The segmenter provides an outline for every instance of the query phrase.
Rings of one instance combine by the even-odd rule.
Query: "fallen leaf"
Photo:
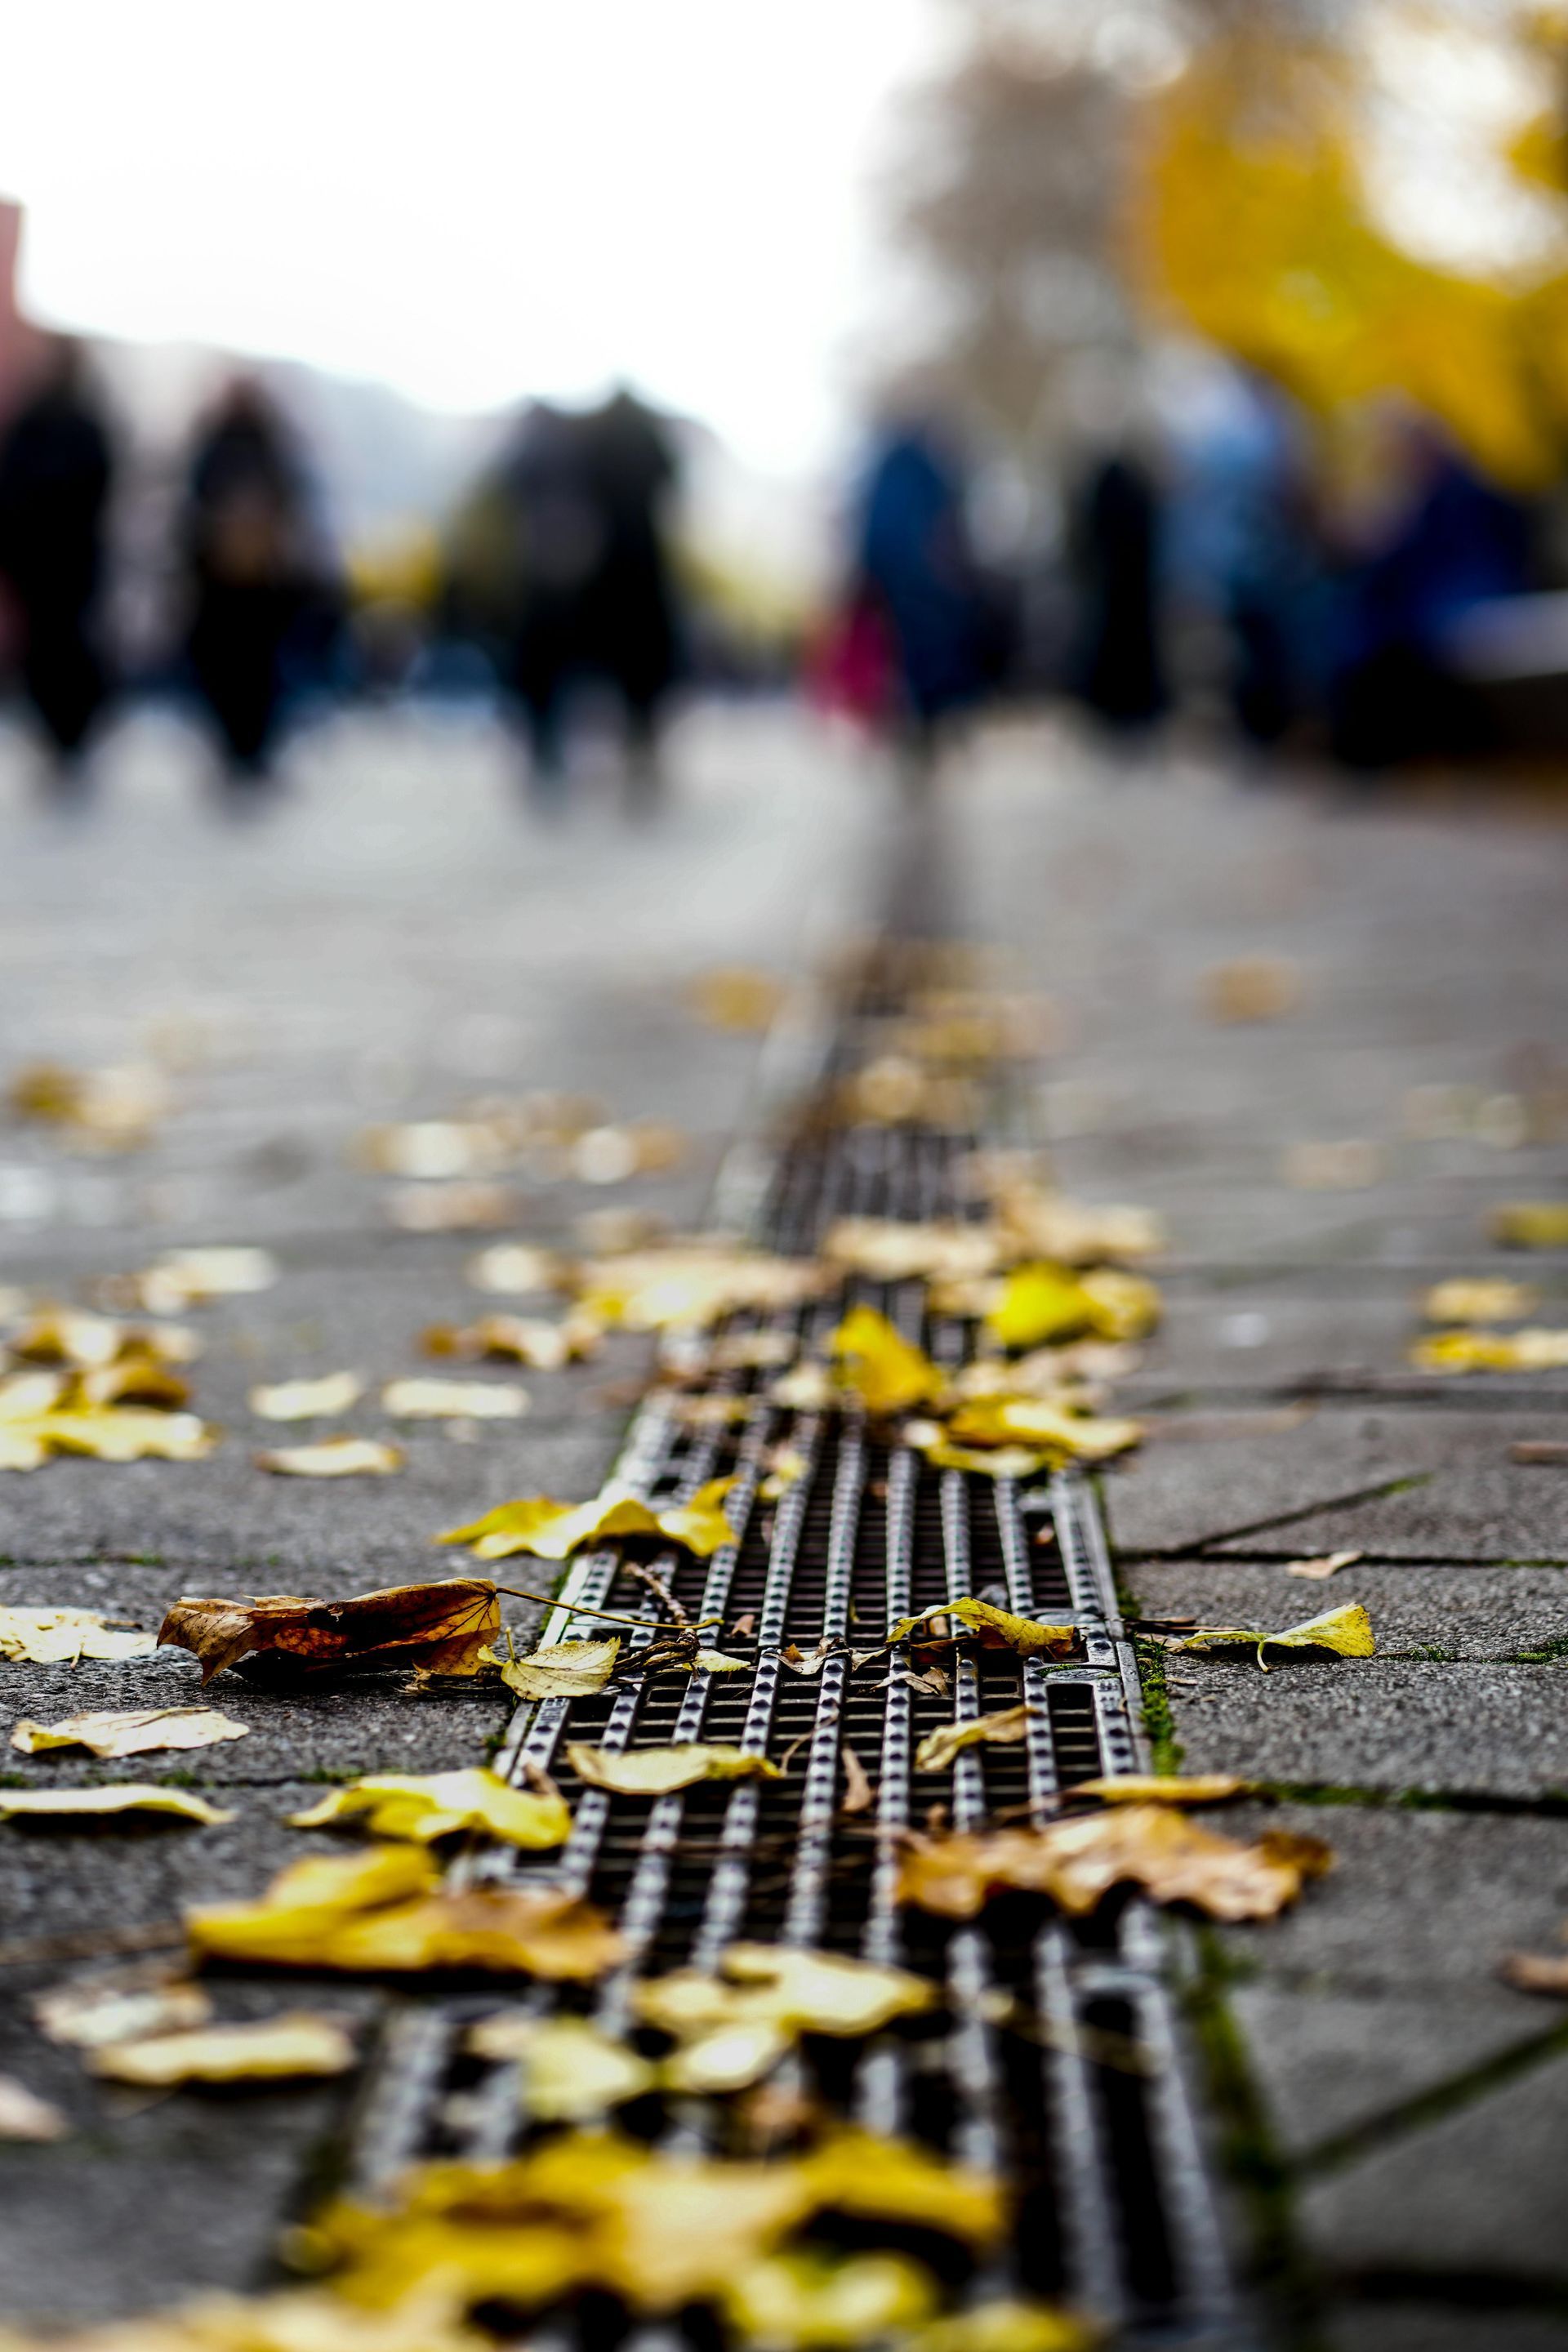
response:
[[[1444,1331],[1415,1340],[1408,1350],[1409,1361],[1419,1369],[1440,1373],[1462,1373],[1475,1371],[1537,1371],[1568,1367],[1568,1328],[1525,1327],[1510,1334],[1461,1329]]]
[[[661,1537],[706,1558],[736,1537],[721,1506],[737,1481],[733,1476],[713,1479],[700,1488],[688,1504],[652,1508],[626,1487],[612,1484],[588,1503],[574,1506],[538,1496],[501,1505],[468,1526],[443,1532],[436,1540],[444,1543],[466,1543],[483,1560],[524,1553],[556,1560],[622,1537]]]
[[[13,2076],[0,2074],[0,2141],[47,2143],[66,2137],[71,2127],[61,2110],[32,2093]]]
[[[247,1737],[247,1727],[214,1710],[196,1707],[166,1707],[119,1712],[89,1713],[45,1726],[24,1718],[12,1727],[10,1745],[25,1753],[37,1753],[70,1746],[82,1746],[101,1758],[116,1758],[136,1753],[172,1749],[190,1749]]]
[[[497,1123],[487,1120],[440,1119],[397,1123],[373,1127],[361,1131],[355,1151],[360,1163],[374,1171],[407,1179],[432,1181],[490,1175],[503,1168],[510,1156],[507,1139]]]
[[[941,1727],[922,1738],[915,1753],[914,1767],[918,1772],[940,1772],[949,1769],[960,1753],[976,1744],[1016,1744],[1026,1738],[1031,1709],[1022,1705],[967,1722]]]
[[[679,2059],[667,2063],[667,2081],[683,2090],[731,2090],[748,2086],[771,2069],[799,2033],[820,2033],[841,2038],[869,2035],[901,2015],[925,2012],[936,2005],[937,1992],[927,1980],[903,1970],[820,1952],[739,1942],[721,1952],[715,1973],[688,1969],[639,1983],[632,1994],[638,2016],[681,2044]]]
[[[264,2021],[216,2025],[122,2041],[92,2049],[87,2063],[93,2074],[110,2080],[150,2087],[169,2087],[190,2082],[226,2083],[333,2075],[353,2065],[356,2053],[353,2037],[340,2021],[310,2011],[294,2011]]]
[[[1568,1463],[1568,1442],[1545,1440],[1525,1440],[1515,1442],[1509,1449],[1510,1461],[1522,1465],[1552,1465]]]
[[[695,1015],[711,1027],[738,1033],[761,1033],[770,1027],[783,1006],[786,992],[784,982],[774,974],[744,966],[718,967],[700,976],[688,985],[688,1000]]]
[[[1026,1480],[1052,1466],[1052,1457],[1036,1447],[997,1446],[982,1449],[953,1444],[946,1440],[939,1424],[910,1424],[902,1433],[934,1468],[1016,1481]]]
[[[823,1245],[823,1255],[831,1264],[885,1282],[918,1278],[941,1281],[960,1280],[987,1275],[998,1264],[998,1244],[986,1226],[956,1223],[910,1223],[889,1219],[855,1217],[840,1219],[830,1227]]]
[[[796,1365],[772,1383],[767,1392],[771,1402],[798,1412],[816,1412],[829,1410],[843,1403],[844,1394],[826,1365],[809,1361]]]
[[[501,1227],[515,1221],[520,1208],[519,1195],[504,1183],[460,1179],[415,1183],[397,1187],[387,1195],[383,1207],[389,1223],[400,1230],[418,1234]]]
[[[139,1304],[152,1313],[171,1314],[222,1297],[255,1294],[274,1285],[279,1274],[276,1260],[265,1249],[240,1245],[194,1248],[169,1253],[143,1273],[127,1278],[127,1286]]]
[[[168,1962],[155,1961],[134,1968],[69,1980],[37,1996],[31,2005],[33,2018],[47,2038],[58,2043],[89,2049],[205,2024],[211,2014],[211,2002],[204,1989],[185,1977],[172,1974]]]
[[[372,1973],[472,1969],[565,1980],[590,1980],[620,1962],[625,1947],[603,1914],[567,1891],[478,1886],[458,1893],[438,1885],[435,1863],[422,1846],[379,1846],[348,1863],[313,1859],[285,1869],[258,1903],[213,1906],[186,1913],[186,1929],[197,1954],[231,1960]]]
[[[1278,1647],[1328,1650],[1347,1657],[1371,1656],[1375,1654],[1374,1635],[1363,1604],[1348,1603],[1333,1611],[1279,1633],[1204,1627],[1171,1645],[1179,1650],[1198,1651],[1225,1646],[1257,1646],[1258,1664],[1267,1671],[1264,1650]]]
[[[213,2296],[149,2318],[119,2321],[44,2336],[5,2335],[0,2341],[4,2352],[493,2352],[494,2338],[461,2326],[454,2314],[454,2296],[437,2282],[427,2293],[413,2294],[392,2310],[362,2310],[329,2290],[293,2290],[255,2297]]]
[[[5,1342],[11,1353],[24,1361],[66,1366],[78,1370],[103,1370],[123,1359],[147,1357],[162,1364],[188,1363],[199,1351],[201,1343],[195,1333],[176,1328],[140,1328],[86,1308],[49,1304],[35,1310]]]
[[[777,2254],[749,2265],[731,2283],[722,2304],[727,2316],[745,2344],[763,2352],[832,2352],[884,2340],[904,2343],[904,2331],[927,2318],[936,2307],[940,2294],[932,2273],[903,2254],[869,2252],[835,2256],[803,2250]]]
[[[1363,1558],[1363,1550],[1348,1549],[1323,1556],[1302,1559],[1287,1563],[1284,1572],[1294,1577],[1310,1580],[1325,1580]]]
[[[510,2012],[481,2020],[469,2030],[466,2044],[471,2054],[491,2062],[519,2062],[522,2111],[538,2122],[584,2123],[597,2121],[615,2107],[647,2094],[658,2081],[658,2068],[588,2021],[572,2017],[541,2018]]]
[[[1038,1263],[1018,1265],[1005,1276],[997,1298],[985,1313],[985,1332],[1001,1347],[1020,1350],[1085,1335],[1121,1343],[1143,1336],[1160,1321],[1161,1303],[1158,1288],[1146,1278],[1107,1267],[1079,1274],[1061,1265]]]
[[[1107,2342],[1102,2328],[1053,2306],[1018,2301],[1000,2300],[975,2304],[950,2316],[935,2319],[907,2336],[900,2352],[1095,2352]]]
[[[474,1287],[498,1295],[520,1296],[557,1287],[563,1273],[563,1262],[555,1252],[531,1245],[510,1243],[496,1244],[478,1254],[466,1267],[466,1278]]]
[[[168,1612],[158,1642],[191,1651],[202,1663],[204,1683],[218,1672],[254,1657],[253,1679],[279,1670],[294,1675],[410,1664],[447,1675],[473,1675],[480,1669],[482,1649],[500,1636],[500,1613],[495,1587],[488,1580],[470,1578],[402,1586],[340,1601],[268,1595],[249,1601],[184,1596]]]
[[[960,1404],[944,1420],[948,1441],[967,1446],[1034,1446],[1063,1461],[1108,1459],[1139,1444],[1143,1433],[1142,1424],[1133,1420],[1074,1414],[1049,1401],[1036,1397],[1005,1395],[970,1400]]]
[[[363,1777],[326,1795],[308,1810],[289,1817],[291,1827],[318,1828],[365,1814],[368,1827],[378,1835],[426,1843],[465,1830],[482,1831],[506,1843],[531,1850],[562,1845],[571,1831],[571,1812],[563,1799],[518,1790],[487,1768],[471,1768],[426,1776],[388,1774]]]
[[[31,1371],[0,1381],[0,1469],[32,1471],[55,1454],[78,1454],[121,1464],[149,1457],[189,1462],[205,1457],[217,1444],[219,1433],[190,1413],[91,1402],[80,1394],[80,1380],[68,1385],[58,1374]]]
[[[734,1657],[714,1650],[699,1648],[693,1662],[693,1670],[712,1674],[724,1674],[752,1671],[751,1662]]]
[[[808,1457],[797,1447],[785,1444],[773,1447],[766,1457],[766,1472],[758,1487],[759,1498],[764,1501],[778,1501],[791,1486],[806,1474],[810,1466]]]
[[[1428,1288],[1422,1297],[1419,1309],[1426,1320],[1447,1324],[1484,1324],[1518,1320],[1538,1309],[1541,1294],[1534,1286],[1501,1277],[1459,1278],[1446,1279]]]
[[[695,1743],[618,1750],[575,1742],[567,1744],[566,1756],[574,1770],[589,1786],[626,1794],[654,1795],[668,1793],[704,1780],[781,1777],[779,1768],[764,1758],[752,1755],[732,1745]]]
[[[1568,1998],[1568,1955],[1537,1955],[1512,1951],[1505,1956],[1500,1964],[1500,1972],[1506,1980],[1522,1990],[1554,1997]]]
[[[1092,1797],[1106,1802],[1203,1804],[1225,1801],[1247,1790],[1250,1783],[1230,1773],[1185,1776],[1129,1773],[1099,1778],[1072,1784],[1066,1793],[1075,1797]]]
[[[901,1412],[940,1394],[944,1385],[943,1375],[918,1347],[905,1339],[885,1316],[867,1305],[853,1307],[831,1335],[829,1342],[843,1385],[858,1395],[869,1412],[880,1415]]]
[[[1009,2202],[1000,2182],[987,2175],[939,2161],[910,2142],[882,2138],[855,2128],[837,2131],[803,2161],[824,2208],[855,2217],[932,2228],[979,2251],[995,2243],[1005,2227]]]
[[[1502,1244],[1520,1247],[1549,1249],[1568,1248],[1568,1202],[1509,1202],[1494,1209],[1490,1220],[1491,1238]]]
[[[153,1129],[171,1108],[168,1086],[158,1069],[146,1065],[127,1065],[78,1071],[58,1064],[37,1063],[18,1070],[6,1093],[14,1114],[60,1128],[68,1140],[87,1150],[122,1151],[142,1149],[151,1139]]]
[[[258,1451],[252,1457],[256,1466],[278,1475],[320,1478],[392,1474],[404,1466],[405,1457],[400,1448],[377,1441],[343,1433],[293,1447]]]
[[[78,1374],[68,1399],[71,1405],[95,1407],[138,1403],[167,1412],[177,1411],[190,1403],[190,1384],[153,1355],[135,1352],[122,1355],[117,1361]]]
[[[382,1409],[394,1418],[431,1418],[514,1419],[523,1416],[531,1408],[527,1391],[513,1383],[454,1381],[437,1379],[404,1379],[388,1383],[382,1391]]]
[[[362,1376],[349,1370],[317,1377],[252,1388],[247,1398],[251,1412],[263,1418],[283,1422],[334,1416],[349,1410],[363,1393],[365,1384]]]
[[[870,1811],[875,1801],[873,1787],[862,1763],[853,1748],[846,1745],[840,1750],[840,1762],[845,1782],[845,1793],[838,1809],[842,1816],[855,1816]]]
[[[1098,1206],[1080,1202],[1005,1173],[986,1187],[993,1201],[993,1225],[1006,1260],[1035,1259],[1079,1266],[1135,1259],[1156,1254],[1164,1247],[1164,1231],[1160,1220],[1149,1211],[1127,1205]]]
[[[1266,955],[1228,960],[1210,967],[1202,976],[1201,995],[1210,1018],[1227,1024],[1277,1020],[1296,1010],[1301,997],[1301,980],[1299,967],[1289,960]]]
[[[601,1185],[622,1182],[637,1175],[661,1171],[678,1164],[685,1152],[685,1140],[679,1130],[667,1124],[642,1120],[626,1126],[600,1126],[585,1130],[566,1148],[567,1173],[577,1181]]]
[[[44,1664],[75,1664],[83,1658],[117,1659],[151,1654],[160,1644],[151,1633],[111,1629],[108,1621],[97,1612],[68,1607],[38,1608],[0,1607],[0,1656],[15,1661]]]
[[[598,1640],[568,1642],[542,1647],[521,1658],[502,1658],[493,1652],[481,1653],[482,1662],[500,1664],[502,1682],[524,1700],[566,1699],[595,1695],[605,1687],[614,1671],[622,1643],[618,1635]]]
[[[830,1277],[815,1261],[780,1257],[721,1240],[673,1243],[665,1248],[599,1256],[582,1270],[580,1297],[590,1312],[633,1330],[687,1331],[703,1329],[728,1313],[744,1309],[780,1310],[805,1303],[820,1294]]]
[[[233,1812],[217,1809],[203,1798],[186,1790],[153,1784],[111,1784],[71,1790],[19,1790],[0,1789],[0,1818],[89,1819],[135,1811],[166,1813],[204,1824],[222,1823],[237,1818]]]
[[[1088,1916],[1116,1884],[1135,1881],[1157,1902],[1188,1902],[1214,1917],[1231,1920],[1273,1916],[1298,1895],[1304,1880],[1330,1867],[1331,1858],[1321,1841],[1268,1835],[1247,1846],[1190,1823],[1177,1810],[1161,1804],[1134,1804],[1097,1814],[1058,1821],[1038,1829],[958,1834],[921,1843],[907,1852],[900,1869],[900,1899],[945,1917],[976,1917],[991,1892],[1010,1888],[1047,1895],[1072,1916]]]
[[[1282,1181],[1298,1190],[1326,1191],[1367,1189],[1379,1183],[1386,1173],[1386,1154],[1382,1145],[1363,1138],[1328,1141],[1301,1141],[1289,1147],[1281,1156],[1280,1171]]]
[[[515,1361],[533,1369],[551,1370],[592,1354],[601,1343],[604,1327],[598,1318],[575,1310],[557,1322],[501,1313],[487,1315],[467,1327],[444,1325],[429,1327],[422,1336],[422,1344],[427,1354]]]
[[[989,1648],[1007,1647],[1023,1655],[1068,1655],[1078,1637],[1075,1625],[1047,1624],[1035,1619],[1022,1617],[970,1596],[936,1605],[921,1616],[903,1619],[889,1631],[889,1643],[922,1638],[915,1630],[935,1618],[949,1617]]]

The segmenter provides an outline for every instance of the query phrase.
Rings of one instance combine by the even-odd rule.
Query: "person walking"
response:
[[[19,631],[20,676],[26,694],[46,730],[62,769],[77,761],[106,699],[109,681],[97,628],[105,520],[113,483],[114,459],[109,433],[88,383],[79,344],[61,337],[50,345],[44,380],[12,417],[0,440],[0,570],[13,603]]]

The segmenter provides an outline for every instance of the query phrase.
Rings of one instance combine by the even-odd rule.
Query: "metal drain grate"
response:
[[[888,2037],[809,2059],[811,2093],[834,2111],[1005,2176],[1020,2189],[1018,2228],[996,2287],[1062,2298],[1103,2316],[1125,2345],[1228,2347],[1239,2340],[1169,1991],[1167,1925],[1131,1899],[1082,1922],[1039,1922],[1037,1905],[995,1903],[971,1927],[895,1907],[892,1830],[917,1823],[938,1794],[961,1829],[994,1816],[1043,1819],[1074,1782],[1141,1765],[1135,1668],[1121,1623],[1093,1489],[1069,1473],[1038,1492],[935,1469],[847,1415],[791,1414],[765,1402],[766,1372],[730,1374],[721,1385],[756,1399],[740,1428],[690,1430],[651,1402],[636,1423],[616,1473],[651,1497],[685,1496],[706,1478],[732,1470],[735,1542],[705,1564],[673,1555],[657,1564],[692,1618],[755,1616],[744,1676],[668,1675],[595,1698],[520,1707],[496,1767],[517,1779],[531,1763],[552,1771],[575,1808],[571,1843],[548,1869],[510,1852],[486,1853],[470,1870],[570,1884],[616,1915],[638,1973],[710,1964],[733,1937],[812,1946],[916,1969],[944,1988],[945,2018],[939,2038]],[[407,2164],[433,2157],[499,2159],[525,2139],[513,2071],[464,2053],[464,2026],[500,2000],[410,1999],[395,2012],[355,2138],[357,2188],[371,2194]],[[973,1137],[924,1129],[864,1127],[801,1135],[782,1155],[757,1223],[758,1237],[784,1252],[811,1253],[836,1215],[962,1215],[955,1169]],[[1063,1671],[997,1651],[960,1664],[945,1697],[850,1669],[840,1653],[806,1678],[780,1662],[779,1644],[880,1632],[896,1618],[971,1592],[1083,1629],[1085,1659]],[[709,1738],[794,1762],[784,1781],[706,1784],[649,1801],[581,1787],[563,1759],[567,1736],[616,1746]],[[912,1785],[911,1756],[924,1732],[1023,1700],[1037,1707],[1025,1745],[966,1749],[947,1781]],[[542,1638],[593,1632],[574,1603],[647,1610],[648,1595],[600,1554],[575,1562]],[[850,1285],[942,1360],[959,1362],[973,1336],[963,1323],[928,1317],[919,1283]],[[510,1998],[524,2011],[587,2007],[612,2030],[627,2024],[625,1975],[592,1992],[547,1987]],[[665,2146],[725,2147],[721,2105],[681,2099],[664,2116]],[[809,1465],[771,1510],[757,1498],[765,1454],[782,1439]],[[851,1748],[877,1789],[873,1814],[841,1817],[843,1748]],[[818,1339],[844,1309],[837,1300],[777,1318],[780,1330]],[[837,1034],[834,1062],[864,1052],[865,1017]]]

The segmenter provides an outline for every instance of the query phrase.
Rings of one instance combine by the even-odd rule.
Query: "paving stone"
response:
[[[1495,2303],[1479,2302],[1464,2308],[1435,2300],[1430,2303],[1369,2302],[1359,2305],[1339,2305],[1329,2315],[1325,2334],[1326,2352],[1568,2352],[1568,2313],[1499,2308]]]
[[[1554,1642],[1568,1643],[1568,1567],[1519,1569],[1490,1563],[1462,1569],[1383,1566],[1359,1560],[1323,1580],[1289,1576],[1281,1563],[1250,1564],[1226,1558],[1174,1563],[1144,1562],[1131,1572],[1142,1609],[1151,1616],[1194,1616],[1209,1624],[1280,1629],[1357,1601],[1367,1608],[1382,1655],[1430,1647],[1465,1661],[1509,1659]],[[1173,1654],[1172,1671],[1190,1670]]]
[[[1133,1560],[1144,1550],[1172,1551],[1225,1542],[1239,1556],[1289,1558],[1353,1548],[1384,1559],[1568,1559],[1568,1470],[1511,1463],[1508,1449],[1517,1439],[1562,1439],[1563,1415],[1544,1406],[1465,1409],[1437,1397],[1417,1410],[1400,1405],[1320,1406],[1308,1417],[1287,1426],[1279,1410],[1215,1406],[1155,1423],[1150,1442],[1106,1481],[1107,1515],[1117,1550]]]
[[[1265,1674],[1229,1654],[1172,1657],[1177,1681],[1170,1697],[1188,1770],[1233,1770],[1263,1780],[1346,1784],[1383,1790],[1479,1793],[1529,1799],[1568,1794],[1568,1669],[1554,1665],[1496,1665],[1365,1660],[1286,1660]]]

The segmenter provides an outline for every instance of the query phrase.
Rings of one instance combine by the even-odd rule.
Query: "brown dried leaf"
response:
[[[205,1682],[220,1671],[253,1658],[252,1679],[279,1673],[310,1675],[408,1664],[447,1675],[474,1675],[481,1669],[481,1650],[499,1638],[500,1620],[495,1586],[487,1580],[470,1578],[400,1586],[338,1601],[289,1596],[263,1596],[253,1600],[184,1597],[169,1611],[158,1641],[189,1650],[202,1662]]]
[[[1297,1578],[1318,1580],[1325,1580],[1363,1558],[1363,1550],[1347,1549],[1323,1556],[1297,1559],[1287,1564],[1284,1572]]]
[[[1301,998],[1301,980],[1299,967],[1287,958],[1256,956],[1231,960],[1211,967],[1202,978],[1202,998],[1211,1019],[1226,1024],[1254,1023],[1279,1019],[1295,1010]]]
[[[839,1752],[845,1784],[845,1794],[838,1808],[842,1816],[855,1816],[870,1811],[875,1800],[874,1790],[863,1765],[853,1748],[846,1744]]]
[[[940,1916],[972,1919],[994,1890],[1009,1887],[1049,1895],[1071,1916],[1086,1916],[1119,1883],[1135,1881],[1157,1902],[1188,1902],[1214,1917],[1231,1920],[1273,1916],[1298,1895],[1304,1880],[1331,1867],[1331,1856],[1321,1841],[1269,1833],[1249,1847],[1190,1823],[1177,1810],[1146,1803],[1050,1823],[1045,1828],[955,1835],[913,1845],[900,1871],[900,1898]]]
[[[82,1658],[114,1659],[150,1655],[159,1645],[157,1638],[142,1632],[111,1630],[108,1620],[97,1612],[68,1607],[42,1608],[0,1608],[0,1657],[27,1663],[77,1664]]]

